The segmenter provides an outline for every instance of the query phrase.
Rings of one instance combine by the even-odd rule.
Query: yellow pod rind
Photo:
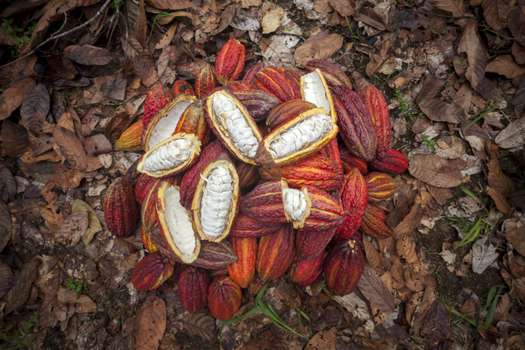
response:
[[[338,122],[337,121],[337,116],[334,104],[332,95],[328,84],[321,70],[317,68],[313,71],[317,74],[319,78],[322,83],[323,88],[323,92],[327,100],[331,110],[325,112],[329,113],[332,118],[334,123]],[[300,87],[302,99],[306,101],[312,103],[316,104],[312,101],[308,101],[305,97],[305,87],[306,85],[304,75],[300,79]],[[322,108],[319,105],[318,107]]]
[[[192,211],[195,228],[201,239],[213,242],[220,242],[228,236],[234,221],[238,209],[239,187],[239,178],[235,166],[230,161],[224,160],[219,160],[210,164],[203,170],[192,201]],[[233,186],[232,198],[225,227],[222,233],[216,237],[209,236],[204,231],[201,220],[201,205],[205,187],[209,175],[217,166],[223,166],[227,168],[232,176]]]
[[[284,211],[287,222],[291,222],[294,229],[300,229],[304,227],[305,222],[309,216],[312,205],[311,199],[308,193],[308,191],[306,187],[302,187],[300,190],[305,196],[306,201],[307,205],[305,212],[300,220],[294,220],[291,218],[286,210]],[[281,189],[283,197],[283,207],[284,205],[284,189],[285,189],[289,188],[287,183],[285,180],[281,180]]]

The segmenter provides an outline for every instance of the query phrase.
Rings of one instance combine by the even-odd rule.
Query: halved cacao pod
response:
[[[215,242],[219,242],[228,236],[238,209],[239,185],[239,180],[236,169],[231,162],[224,160],[220,160],[210,164],[203,170],[193,198],[192,207],[193,218],[196,229],[201,239]]]
[[[173,257],[177,257],[183,262],[189,264],[198,258],[201,245],[197,235],[194,231],[192,223],[191,214],[184,208],[180,202],[180,188],[167,182],[162,182],[158,189],[157,198],[157,213],[160,226],[161,241],[163,246]]]
[[[254,276],[256,263],[257,243],[257,239],[252,237],[244,238],[240,238],[232,237],[231,240],[233,249],[237,257],[237,261],[228,266],[228,273],[231,279],[242,288],[247,288]]]
[[[296,161],[309,155],[319,150],[333,139],[337,135],[338,127],[330,115],[326,113],[322,108],[316,108],[302,113],[294,119],[278,127],[265,137],[257,152],[257,160],[260,164],[268,166],[283,165]]]
[[[166,280],[172,276],[174,269],[174,264],[157,253],[153,253],[145,256],[139,261],[138,261],[133,269],[131,276],[131,281],[136,290],[150,291],[156,289],[162,285]]]
[[[294,99],[282,103],[273,108],[268,115],[266,121],[266,125],[272,130],[289,121],[297,117],[302,113],[312,109],[316,107],[315,105],[309,102],[305,101],[301,99]]]
[[[236,217],[233,225],[231,229],[230,234],[232,237],[245,238],[251,237],[255,238],[264,236],[275,232],[280,228],[281,224],[274,224],[262,222],[255,219],[249,216],[239,213]]]
[[[205,308],[207,304],[207,291],[209,282],[207,273],[203,270],[190,266],[186,266],[182,272],[181,272],[177,281],[177,291],[179,299],[184,309],[190,312],[195,312]]]
[[[326,113],[330,114],[334,123],[337,123],[337,115],[335,109],[331,92],[323,74],[320,69],[316,69],[309,73],[302,75],[300,79],[300,84],[302,99],[313,104],[319,108],[323,108]]]
[[[201,141],[193,134],[178,133],[172,136],[162,142],[144,154],[137,166],[137,171],[156,178],[164,177],[176,174],[184,170],[190,166],[200,153]]]
[[[224,144],[226,148],[240,160],[249,164],[256,165],[255,157],[260,144],[262,141],[262,137],[258,127],[255,122],[246,109],[238,99],[224,90],[219,90],[210,95],[207,99],[207,116],[209,124],[220,141]]]
[[[158,251],[158,247],[154,244],[150,233],[148,229],[147,231],[144,225],[142,225],[141,230],[141,239],[145,250],[150,253],[154,253]]]
[[[352,84],[350,79],[342,69],[341,65],[332,62],[325,59],[319,60],[312,60],[307,63],[306,67],[310,69],[320,69],[329,85],[333,87],[341,85],[346,86],[349,88],[352,88]]]
[[[180,186],[181,188],[181,202],[186,208],[190,209],[194,194],[198,184],[202,172],[208,165],[217,160],[230,160],[228,153],[224,148],[220,142],[216,140],[207,145],[202,151],[198,159],[183,175]]]
[[[257,271],[260,277],[263,281],[276,280],[284,275],[293,261],[294,253],[294,232],[290,226],[282,226],[278,231],[271,235],[265,236],[260,239],[257,255]]]
[[[361,241],[351,239],[337,245],[329,252],[324,269],[326,284],[329,290],[336,295],[345,295],[350,293],[355,289],[364,270],[365,259],[364,250]]]
[[[196,96],[180,95],[178,97],[159,111],[153,118],[145,130],[144,139],[144,151],[148,151],[174,134],[180,119],[185,110],[196,100]]]

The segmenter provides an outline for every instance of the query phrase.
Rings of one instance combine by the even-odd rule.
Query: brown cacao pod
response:
[[[191,265],[197,267],[202,268],[206,270],[218,271],[225,270],[227,266],[238,260],[230,244],[226,241],[216,243],[203,241],[202,244],[199,256]]]
[[[233,317],[240,307],[242,298],[241,288],[227,276],[219,276],[210,285],[208,289],[208,305],[211,315],[217,319],[222,320],[227,320]]]
[[[243,162],[239,162],[236,167],[239,178],[239,183],[241,191],[246,191],[252,189],[256,185],[260,178],[259,173],[257,167]]]
[[[280,101],[273,95],[259,89],[253,88],[248,85],[236,82],[238,84],[229,84],[227,88],[246,108],[255,121],[259,122],[265,119],[267,115],[274,107],[278,105]]]
[[[266,119],[266,124],[270,130],[272,130],[289,121],[295,118],[304,112],[315,108],[315,105],[301,99],[294,99],[279,104],[272,109],[269,113]]]

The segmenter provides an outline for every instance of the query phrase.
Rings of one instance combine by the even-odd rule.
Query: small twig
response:
[[[33,54],[41,47],[54,40],[56,40],[66,36],[79,30],[87,26],[91,23],[102,14],[111,2],[113,0],[106,0],[104,3],[93,16],[83,23],[64,32],[50,36],[50,37],[42,42],[25,54],[12,61],[0,66],[2,68],[13,64]],[[67,14],[66,16],[66,22],[67,20]]]

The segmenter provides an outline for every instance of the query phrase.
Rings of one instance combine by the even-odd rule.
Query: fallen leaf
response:
[[[244,31],[258,31],[261,26],[257,18],[252,16],[249,12],[242,10],[238,11],[231,24],[230,24],[233,28]]]
[[[235,4],[230,4],[223,10],[220,17],[220,21],[218,26],[215,30],[211,32],[212,35],[216,35],[220,33],[226,29],[232,22],[235,16],[238,6]]]
[[[488,236],[483,236],[485,237],[480,238],[473,244],[472,249],[472,271],[478,274],[482,274],[498,257],[497,249],[494,245],[490,244],[486,244]]]
[[[512,211],[512,208],[505,197],[501,192],[496,189],[489,186],[488,186],[486,190],[486,192],[491,198],[494,202],[498,210],[505,215],[509,215]]]
[[[147,46],[146,45],[147,29],[147,23],[145,9],[144,4],[144,0],[139,0],[135,1],[125,1],[126,9],[126,15],[128,30],[131,36],[136,39],[139,44],[143,47]]]
[[[270,40],[269,45],[262,50],[262,55],[266,61],[276,65],[289,64],[293,64],[294,60],[293,52],[293,48],[299,43],[299,38],[294,35],[273,35]]]
[[[461,159],[451,160],[447,160],[433,154],[429,155],[417,154],[410,158],[409,173],[419,180],[436,187],[445,188],[450,188],[458,186],[463,183],[464,179],[461,171],[464,170],[465,164]]]
[[[465,76],[475,90],[479,92],[484,79],[485,71],[488,59],[488,55],[485,48],[483,46],[479,35],[476,21],[471,20],[466,23],[458,47],[458,53],[465,53],[467,56],[468,65]]]
[[[518,64],[523,65],[525,64],[525,47],[524,47],[519,44],[515,42],[514,42],[511,49],[512,54],[515,60]]]
[[[383,271],[384,273],[383,266],[383,260],[382,256],[379,251],[374,245],[373,241],[367,237],[363,237],[363,246],[365,251],[365,255],[368,263],[374,270],[379,271]]]
[[[86,202],[79,199],[75,199],[72,204],[72,213],[86,213],[88,220],[88,226],[85,231],[82,237],[84,244],[87,245],[91,242],[93,238],[96,233],[102,231],[103,228],[93,208]]]
[[[355,0],[328,0],[329,3],[332,8],[343,17],[345,17],[352,16],[355,12]]]
[[[461,0],[432,0],[432,4],[435,8],[451,13],[453,17],[460,17],[464,16],[464,8],[463,1]]]
[[[382,312],[386,314],[393,312],[395,308],[394,298],[390,291],[386,287],[374,270],[367,266],[366,265],[362,276],[358,284],[358,289],[368,301],[372,305],[378,308]]]
[[[155,8],[162,10],[179,10],[191,8],[193,7],[193,2],[190,0],[146,0],[146,3]]]
[[[162,49],[168,46],[171,42],[177,30],[177,25],[176,23],[171,25],[168,29],[161,37],[155,45],[155,49]]]
[[[53,133],[53,140],[58,147],[60,151],[68,161],[75,165],[75,169],[81,170],[86,169],[88,165],[87,155],[80,140],[76,136],[72,131],[63,128],[59,126],[55,126]]]
[[[336,350],[336,341],[337,329],[334,327],[328,329],[317,332],[308,342],[304,349],[305,350]]]
[[[513,79],[525,74],[525,67],[520,66],[515,63],[511,55],[500,55],[488,63],[486,67],[486,72],[496,73],[497,74],[502,75],[509,79]]]
[[[37,277],[38,273],[38,268],[40,264],[40,259],[34,258],[26,263],[25,263],[17,277],[13,286],[10,290],[5,298],[6,305],[4,311],[5,314],[8,314],[24,305],[29,297],[30,293],[33,283]]]
[[[506,0],[483,0],[481,4],[483,9],[483,16],[485,20],[490,27],[496,31],[500,31],[506,27],[509,14],[513,7],[512,3]]]
[[[60,287],[57,292],[57,301],[63,304],[69,304],[73,305],[75,309],[74,312],[83,314],[96,312],[97,308],[96,304],[89,296],[85,295],[79,295],[75,292],[64,287]]]
[[[342,47],[343,43],[343,38],[340,34],[326,32],[325,30],[311,36],[300,46],[296,50],[294,56],[297,63],[304,66],[310,61],[316,59],[325,59],[330,57]]]
[[[354,292],[343,296],[334,296],[333,299],[339,304],[345,308],[354,317],[359,320],[363,321],[370,320],[371,316],[367,305],[365,301]]]
[[[283,8],[275,4],[269,2],[264,4],[262,10],[263,13],[261,23],[263,31],[263,34],[268,34],[276,31],[279,27],[284,16],[285,12]]]
[[[504,129],[496,136],[495,141],[498,146],[505,149],[516,148],[522,146],[525,142],[525,117],[513,121]]]
[[[87,154],[90,155],[96,155],[108,153],[112,151],[112,146],[110,142],[104,134],[95,134],[95,135],[88,137],[83,140],[83,145]]]
[[[145,55],[141,55],[134,59],[133,63],[133,67],[135,72],[137,76],[141,78],[143,84],[147,87],[149,87],[158,81],[159,77],[157,72],[155,68],[155,64],[151,56]]]
[[[78,212],[71,214],[66,218],[64,222],[56,233],[54,237],[57,242],[63,244],[67,246],[73,246],[77,244],[85,233],[88,227],[89,223],[88,217],[87,213]]]
[[[421,90],[416,99],[416,102],[424,114],[431,120],[440,122],[459,123],[462,118],[462,111],[456,104],[445,102],[439,95],[440,90],[444,86],[445,82],[436,78],[432,75],[428,75],[424,82]]]
[[[13,200],[17,192],[17,185],[13,175],[7,167],[0,163],[0,198],[5,202],[9,202],[7,201]]]
[[[0,254],[6,246],[10,240],[12,235],[11,228],[12,223],[11,220],[11,215],[7,206],[3,201],[0,201]]]
[[[20,108],[21,124],[31,131],[37,134],[41,133],[42,126],[50,110],[50,97],[47,89],[44,84],[37,84],[28,94],[24,100]]]
[[[425,340],[426,348],[433,349],[438,348],[439,344],[443,344],[448,340],[452,338],[452,333],[451,324],[448,310],[439,302],[434,300],[434,303],[424,312],[421,324],[420,336]]]
[[[14,82],[7,88],[4,90],[0,96],[0,120],[3,120],[9,117],[13,111],[17,109],[21,105],[29,91],[33,89],[35,82],[32,78],[26,78]]]
[[[137,313],[136,323],[135,346],[135,350],[156,350],[158,347],[166,329],[166,305],[163,299],[152,295],[149,295]]]
[[[369,77],[373,76],[375,73],[381,66],[387,60],[389,51],[392,46],[392,40],[387,36],[378,44],[379,48],[376,53],[371,53],[370,60],[367,64],[365,69],[366,73]]]
[[[397,254],[405,260],[409,264],[415,263],[419,260],[416,249],[416,244],[414,240],[411,235],[404,235],[396,241],[396,250]]]
[[[184,316],[181,320],[184,328],[189,334],[200,337],[204,339],[209,341],[213,341],[216,337],[217,330],[215,321],[213,317],[206,313],[191,313]]]
[[[91,45],[70,45],[64,49],[64,56],[77,63],[90,66],[93,65],[100,66],[109,64],[112,61],[113,57],[109,50]]]
[[[7,119],[2,122],[0,134],[0,139],[1,155],[16,158],[20,156],[25,153],[28,148],[29,144],[29,139],[27,131],[24,127],[18,124],[14,123]]]
[[[525,226],[524,222],[517,218],[515,219],[509,219],[505,220],[503,226],[505,234],[505,238],[510,242],[515,250],[521,255],[525,257]]]

